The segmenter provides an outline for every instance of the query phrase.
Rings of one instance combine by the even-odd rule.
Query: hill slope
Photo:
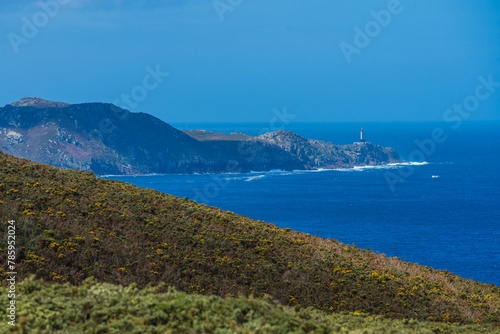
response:
[[[65,170],[20,159],[0,153],[0,233],[6,233],[7,220],[16,219],[19,278],[27,277],[31,272],[48,281],[78,283],[91,276],[102,282],[125,284],[135,283],[140,287],[165,283],[188,293],[220,295],[270,295],[284,304],[309,306],[325,311],[357,311],[394,318],[408,318],[455,323],[500,322],[500,287],[464,279],[447,272],[408,263],[337,242],[285,229],[193,202],[121,182],[96,178],[92,173]],[[6,238],[0,240],[0,263],[6,263]],[[5,285],[6,272],[0,270],[1,282]]]
[[[217,154],[206,145],[188,136],[153,116],[142,113],[132,113],[111,104],[92,103],[68,105],[37,99],[24,99],[16,103],[0,108],[0,149],[16,156],[65,168],[91,170],[100,174],[181,173],[218,171],[224,169],[225,165]]]
[[[468,325],[462,326],[403,320],[391,320],[360,313],[340,313],[328,314],[310,308],[288,307],[280,305],[267,296],[263,298],[229,297],[224,299],[214,296],[180,293],[172,288],[162,294],[158,288],[139,289],[97,282],[91,279],[85,281],[78,287],[67,284],[47,284],[28,278],[18,285],[18,303],[22,306],[18,312],[17,326],[29,333],[76,333],[210,333],[336,333],[351,334],[368,333],[388,334],[395,333],[461,333],[465,334],[482,333],[500,333],[500,328],[490,325]],[[0,294],[0,318],[6,319],[7,298],[6,294]],[[15,327],[5,326],[0,328],[0,333],[15,332]]]

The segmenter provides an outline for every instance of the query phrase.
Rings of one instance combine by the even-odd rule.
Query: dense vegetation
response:
[[[0,326],[0,333],[7,333],[14,328],[18,332],[55,334],[62,333],[210,333],[390,333],[491,333],[496,331],[491,325],[475,325],[455,326],[439,323],[420,322],[413,320],[389,320],[382,317],[358,313],[336,313],[328,315],[323,312],[310,308],[290,307],[283,306],[268,297],[261,298],[241,297],[221,299],[220,297],[181,293],[172,288],[163,293],[154,288],[140,290],[131,286],[125,287],[104,283],[99,283],[92,279],[87,279],[78,288],[69,284],[47,284],[28,278],[17,287],[20,292],[18,302],[23,306],[19,309],[17,327]],[[6,294],[0,294],[0,306],[7,302]],[[0,307],[0,318],[5,319],[5,307]]]
[[[500,290],[499,286],[467,280],[448,272],[405,262],[337,242],[281,228],[190,201],[121,182],[96,178],[92,173],[57,169],[0,153],[0,233],[5,235],[7,220],[16,219],[19,278],[26,278],[31,273],[48,282],[79,284],[90,276],[101,282],[126,285],[134,283],[140,288],[166,284],[159,290],[166,291],[171,285],[188,294],[218,295],[224,297],[253,295],[257,297],[267,294],[285,305],[310,307],[327,312],[354,312],[400,319],[413,319],[454,324],[489,323],[496,327],[500,322]],[[6,238],[0,238],[0,263],[6,263]],[[6,274],[3,267],[0,271],[1,284],[5,284]]]

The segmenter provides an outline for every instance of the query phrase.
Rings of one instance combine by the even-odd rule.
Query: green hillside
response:
[[[310,308],[291,307],[283,306],[269,298],[237,297],[220,298],[220,297],[181,293],[172,288],[162,294],[157,288],[140,289],[97,282],[91,279],[85,280],[78,288],[69,284],[46,284],[27,278],[17,288],[21,293],[18,301],[23,306],[18,313],[19,320],[15,328],[18,332],[59,334],[66,333],[76,334],[81,333],[229,333],[364,333],[461,333],[465,334],[480,333],[500,333],[499,329],[489,325],[450,325],[439,323],[420,322],[413,320],[392,320],[360,313],[341,313],[329,314]],[[0,326],[0,333],[9,333],[13,328]],[[7,302],[6,294],[0,294],[0,306]],[[0,317],[5,319],[5,310],[2,306],[0,310]]]
[[[278,227],[183,199],[116,181],[98,179],[91,173],[57,169],[0,153],[0,233],[6,234],[8,220],[16,219],[19,278],[27,278],[31,273],[48,282],[79,284],[89,277],[94,277],[98,282],[126,285],[135,283],[139,289],[165,283],[159,290],[165,292],[171,285],[188,294],[215,295],[225,297],[242,295],[259,297],[267,294],[284,305],[310,307],[326,312],[356,312],[396,319],[415,319],[423,321],[466,324],[479,323],[498,325],[500,321],[500,287],[467,280],[448,272],[405,262],[337,242]],[[0,263],[6,263],[6,238],[1,238]],[[1,283],[5,286],[6,272],[0,269]]]

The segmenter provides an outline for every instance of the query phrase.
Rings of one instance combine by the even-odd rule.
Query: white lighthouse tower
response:
[[[362,143],[366,142],[366,139],[364,139],[364,135],[363,130],[364,132],[363,128],[361,128],[360,137],[360,142]]]

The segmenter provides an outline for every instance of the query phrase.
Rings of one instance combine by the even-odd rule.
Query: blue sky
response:
[[[18,0],[0,3],[0,92],[0,106],[27,96],[34,96],[71,103],[90,102],[120,102],[121,106],[152,114],[168,122],[268,122],[273,116],[273,108],[285,108],[296,116],[295,121],[441,121],[448,109],[475,95],[480,76],[500,83],[500,3],[496,0],[404,0],[362,1],[340,0],[220,0],[215,1],[185,0],[132,1],[122,0],[46,0],[41,2]],[[500,87],[496,88],[469,115],[467,120],[499,120]],[[340,44],[355,47],[357,52],[346,55]],[[358,28],[365,36],[356,38]]]

